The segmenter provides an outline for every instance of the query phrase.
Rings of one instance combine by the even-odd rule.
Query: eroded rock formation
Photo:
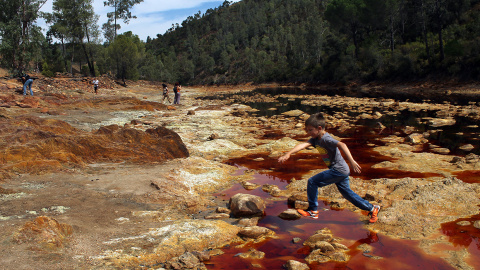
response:
[[[41,173],[59,171],[67,166],[71,168],[84,166],[89,163],[102,162],[125,162],[140,163],[163,162],[170,159],[188,157],[189,153],[178,134],[163,127],[159,127],[143,131],[135,129],[121,127],[114,125],[103,127],[94,132],[86,132],[73,127],[64,121],[41,118],[30,116],[7,119],[0,119],[0,169],[5,175],[13,171],[28,173]]]

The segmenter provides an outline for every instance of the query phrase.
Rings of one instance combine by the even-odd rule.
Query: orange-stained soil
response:
[[[0,265],[6,269],[112,269],[121,264],[115,261],[99,263],[98,257],[103,256],[112,239],[129,238],[178,219],[203,217],[205,209],[211,212],[217,206],[225,206],[230,194],[244,191],[238,185],[229,190],[200,199],[191,198],[188,188],[168,179],[159,180],[159,175],[178,172],[179,163],[170,162],[190,155],[187,145],[196,141],[183,142],[177,133],[163,127],[162,118],[174,117],[180,130],[187,112],[187,106],[195,107],[195,113],[223,108],[219,105],[195,100],[196,96],[242,90],[251,90],[259,86],[250,84],[231,86],[206,86],[184,87],[180,107],[161,103],[161,83],[127,82],[127,88],[107,77],[101,77],[99,93],[95,96],[90,78],[46,78],[38,74],[33,86],[35,97],[23,96],[20,83],[14,78],[0,79]],[[398,242],[381,234],[375,240],[359,220],[360,213],[328,209],[319,221],[313,222],[302,219],[294,227],[287,221],[281,221],[276,215],[288,207],[285,199],[282,203],[269,205],[268,215],[259,226],[281,227],[280,239],[254,246],[260,250],[273,252],[261,263],[276,268],[282,267],[273,255],[302,260],[308,251],[292,244],[290,232],[307,237],[312,231],[328,223],[335,234],[347,240],[346,244],[355,247],[365,243],[373,247],[374,255],[391,259],[388,265],[394,269],[403,260],[410,265],[416,264],[422,268],[450,269],[451,265],[439,257],[425,254],[415,241],[406,240]],[[279,167],[274,158],[259,154],[228,159],[228,163],[259,170],[272,170],[266,175],[260,176],[259,184],[275,183],[283,189],[292,178],[300,178],[304,172],[318,162],[309,155],[299,153],[292,160],[301,158],[303,167]],[[454,87],[452,83],[436,83],[421,82],[408,85],[352,85],[340,86],[352,92],[368,89],[372,92],[386,89],[420,95],[425,98],[440,94],[478,96],[476,84],[466,84]],[[375,163],[387,160],[376,160],[365,146],[352,145],[352,149],[362,150],[358,160],[370,160],[362,165],[368,178],[428,178],[440,174],[411,172],[369,168]],[[474,232],[473,223],[462,227],[455,223],[444,224],[442,231],[454,245],[462,245],[478,258],[478,235]],[[231,247],[224,249],[227,255],[216,257],[206,264],[209,269],[226,269],[233,264],[245,269],[253,265],[235,256],[239,251]],[[351,265],[330,263],[325,266],[331,269],[363,268],[366,261],[373,269],[386,266],[382,260],[369,259],[368,254],[353,249],[350,254],[353,258]],[[282,137],[282,132],[273,128],[258,139],[274,140]],[[143,243],[138,247],[144,252],[153,253],[155,246]],[[138,270],[150,267],[160,268],[160,265],[137,265]],[[250,160],[264,158],[261,167]],[[478,177],[476,172],[467,172],[466,176]],[[141,216],[146,212],[157,214],[151,217]],[[260,188],[251,193],[264,193]],[[140,252],[128,250],[140,257]]]

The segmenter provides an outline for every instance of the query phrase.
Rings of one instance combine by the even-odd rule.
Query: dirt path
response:
[[[62,173],[50,173],[42,175],[32,175],[18,174],[1,184],[3,194],[0,195],[0,261],[3,269],[94,269],[96,262],[91,260],[109,248],[106,242],[112,239],[138,235],[153,228],[187,216],[187,212],[177,212],[171,209],[172,205],[183,200],[174,186],[162,191],[176,198],[155,195],[158,190],[151,182],[169,181],[161,175],[167,175],[174,169],[178,169],[181,164],[168,163],[146,165],[124,164],[91,164],[84,168],[70,169]],[[91,131],[108,124],[131,125],[131,121],[141,119],[148,116],[155,118],[156,112],[145,110],[138,111],[124,110],[126,106],[118,105],[102,107],[72,107],[62,106],[55,109],[61,113],[45,114],[40,109],[16,108],[9,110],[10,115],[30,115],[50,118],[67,122],[76,128],[87,131]],[[29,242],[17,244],[12,237],[28,222],[39,216],[47,216],[73,227],[73,236],[69,237],[63,248],[53,248],[48,245]],[[127,96],[146,101],[159,101],[160,97],[156,88],[137,85],[128,89],[121,89],[113,92],[113,96]],[[169,115],[186,115],[189,104],[196,102],[187,87],[182,96],[182,105],[169,110]],[[103,98],[110,94],[104,90],[101,95],[90,98]]]

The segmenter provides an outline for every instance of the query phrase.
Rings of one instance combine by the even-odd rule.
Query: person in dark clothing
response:
[[[176,82],[174,87],[173,90],[175,95],[174,96],[174,100],[173,104],[181,104],[179,103],[180,101],[180,94],[181,86],[179,82]]]
[[[27,87],[29,88],[31,96],[33,96],[32,86],[33,82],[33,78],[31,78],[28,74],[24,74],[22,77],[25,82],[23,86],[23,95],[26,95],[27,93]]]

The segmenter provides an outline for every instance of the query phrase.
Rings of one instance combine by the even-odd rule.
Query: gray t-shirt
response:
[[[350,170],[348,165],[341,154],[339,148],[337,147],[338,141],[333,138],[332,136],[326,133],[320,139],[314,138],[310,138],[308,142],[317,149],[328,168],[333,169],[345,175],[350,175]]]

